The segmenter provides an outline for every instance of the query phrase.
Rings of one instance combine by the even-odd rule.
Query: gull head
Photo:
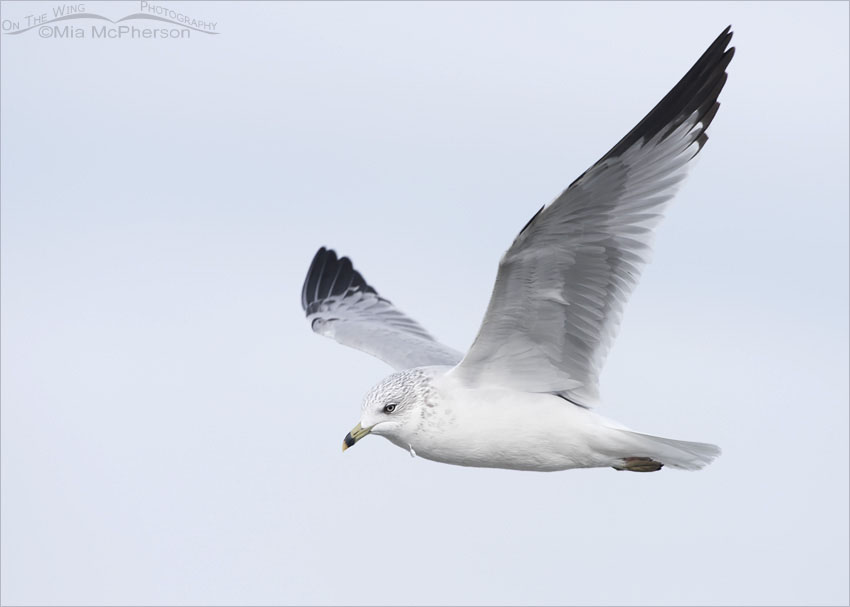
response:
[[[433,405],[434,395],[430,374],[423,369],[413,369],[395,373],[387,377],[376,385],[366,394],[361,407],[361,420],[344,438],[342,449],[344,451],[370,433],[383,436],[401,446],[407,447],[420,426],[423,418],[422,409]]]

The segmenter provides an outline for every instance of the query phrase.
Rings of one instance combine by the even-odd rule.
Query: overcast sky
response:
[[[187,39],[93,38],[91,26],[116,28],[107,20],[82,19],[54,23],[82,28],[85,38],[56,38],[56,29],[22,31],[28,15],[49,14],[62,3],[2,3],[2,333],[2,603],[7,604],[847,604],[848,582],[848,3],[375,3],[169,3],[167,7],[200,23]],[[630,474],[605,469],[536,473],[451,467],[412,457],[377,436],[342,454],[341,439],[357,421],[364,392],[391,370],[379,361],[311,333],[299,305],[301,283],[315,250],[323,244],[351,257],[370,283],[447,344],[467,349],[484,312],[500,256],[526,221],[625,134],[676,82],[728,23],[737,50],[708,143],[657,233],[654,257],[629,305],[602,378],[603,414],[647,433],[720,444],[724,455],[704,471]],[[86,11],[115,20],[141,11],[138,2],[85,2]],[[170,24],[138,19],[121,23],[149,29]]]

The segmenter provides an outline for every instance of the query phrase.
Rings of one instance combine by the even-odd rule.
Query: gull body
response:
[[[664,466],[699,470],[721,452],[714,445],[669,439],[635,432],[594,412],[599,400],[598,378],[619,327],[624,306],[649,258],[653,231],[685,177],[691,161],[708,141],[706,130],[715,117],[734,48],[728,48],[732,34],[727,27],[668,94],[627,135],[579,177],[560,196],[533,215],[501,258],[491,299],[475,340],[465,355],[441,343],[367,283],[348,258],[322,247],[315,255],[302,288],[302,306],[314,331],[382,359],[396,370],[365,395],[359,424],[344,438],[343,451],[371,433],[427,459],[455,465],[544,471],[598,467],[649,473]]]
[[[433,366],[412,369],[390,375],[374,387],[363,400],[360,427],[386,438],[396,445],[426,459],[454,465],[541,471],[554,471],[575,468],[604,467],[627,470],[639,467],[657,469],[661,459],[670,466],[695,470],[718,454],[719,450],[712,445],[662,439],[637,433],[584,407],[577,406],[556,395],[524,392],[497,386],[471,387],[452,373],[452,366]],[[391,413],[383,412],[388,403],[397,405]]]
[[[613,465],[615,458],[603,454],[616,442],[616,431],[606,426],[602,418],[591,411],[577,406],[566,406],[562,398],[549,394],[526,393],[499,387],[468,388],[454,379],[448,368],[419,368],[418,380],[430,385],[426,392],[427,398],[410,404],[415,412],[413,423],[389,433],[388,438],[402,448],[412,447],[417,455],[438,462],[467,466],[547,471]],[[381,434],[381,413],[374,417],[373,433]]]

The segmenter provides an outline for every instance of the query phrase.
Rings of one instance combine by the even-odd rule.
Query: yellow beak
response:
[[[342,449],[343,452],[371,432],[372,427],[362,428],[359,422],[345,437],[343,442]]]

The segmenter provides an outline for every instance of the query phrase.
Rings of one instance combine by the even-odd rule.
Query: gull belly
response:
[[[574,468],[614,466],[622,447],[621,433],[613,423],[587,409],[575,405],[555,395],[523,392],[499,387],[467,388],[455,381],[448,375],[434,381],[433,405],[426,408],[416,429],[401,447],[414,449],[418,456],[439,462],[465,466],[503,468],[521,470],[553,471]]]

